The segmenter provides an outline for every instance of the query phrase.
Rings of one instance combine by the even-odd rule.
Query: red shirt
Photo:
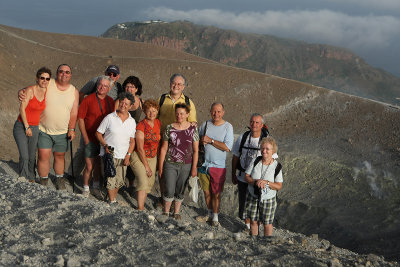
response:
[[[145,119],[141,121],[137,124],[136,130],[138,131],[142,131],[144,134],[144,148],[145,154],[147,158],[153,158],[157,156],[157,151],[159,143],[161,137],[160,132],[161,122],[157,119],[155,119],[153,128],[149,125]]]
[[[45,92],[44,98],[41,102],[37,99],[35,95],[33,95],[33,98],[29,101],[27,106],[26,106],[25,110],[27,121],[30,126],[38,126],[39,124],[41,114],[44,109],[45,109],[46,105],[45,99],[46,95],[46,93]],[[21,114],[20,116],[19,114],[18,119],[21,123],[22,121]]]
[[[97,144],[99,142],[95,136],[97,129],[105,116],[114,111],[114,101],[111,97],[107,96],[103,99],[97,98],[96,93],[92,93],[83,99],[79,107],[78,118],[84,119],[85,126],[88,137],[90,141]],[[102,111],[100,107],[98,100],[99,100],[101,105]]]

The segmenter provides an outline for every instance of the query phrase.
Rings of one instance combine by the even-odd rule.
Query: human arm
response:
[[[166,155],[168,148],[168,141],[163,141],[160,148],[160,152],[158,162],[158,174],[160,179],[162,178],[163,166]]]
[[[34,93],[32,88],[27,88],[25,93],[26,95],[26,97],[21,101],[19,110],[20,112],[21,119],[25,129],[25,132],[26,136],[32,136],[32,131],[30,127],[29,129],[29,125],[27,121],[26,112],[25,110],[29,102],[33,97],[33,95]]]
[[[232,164],[231,162],[232,168],[232,183],[237,185],[238,181],[236,173],[237,165],[239,162],[240,158],[235,155],[233,155],[232,160]]]
[[[26,93],[27,88],[22,88],[24,89],[20,89],[18,92],[18,98],[20,102],[21,102],[27,98],[27,94]]]
[[[215,140],[206,135],[204,135],[201,139],[204,144],[207,144],[212,145],[216,148],[223,151],[229,152],[230,150],[227,145],[223,142]]]
[[[148,163],[147,159],[145,155],[144,146],[144,132],[140,130],[137,130],[136,133],[136,148],[139,159],[140,159],[144,166],[146,171],[146,175],[150,178],[152,175],[152,171]]]
[[[117,100],[119,99],[115,100],[114,111],[118,109],[119,104],[119,100]]]
[[[124,162],[124,166],[128,166],[130,163],[130,157],[135,147],[135,138],[131,137],[130,136],[130,141],[128,151],[126,155],[125,154]]]
[[[193,153],[192,158],[192,164],[191,175],[192,177],[196,177],[197,175],[197,165],[198,159],[199,145],[199,141],[193,141],[192,146]]]
[[[70,112],[70,119],[68,125],[68,135],[67,133],[68,138],[72,141],[75,137],[76,135],[75,130],[78,112],[79,99],[79,95],[78,90],[75,89],[74,96],[75,94],[74,102],[72,108]]]
[[[197,118],[196,109],[194,104],[192,100],[189,100],[190,106],[190,111],[188,119],[189,123],[190,121],[192,126],[196,126],[197,128]]]
[[[98,140],[100,144],[100,145],[104,147],[105,153],[110,153],[109,148],[108,150],[108,146],[105,140],[104,139],[103,134],[97,131],[96,131],[95,135]]]
[[[84,141],[84,144],[87,145],[90,141],[88,137],[88,136],[85,125],[84,119],[80,118],[78,118],[78,124],[81,134],[82,137]]]

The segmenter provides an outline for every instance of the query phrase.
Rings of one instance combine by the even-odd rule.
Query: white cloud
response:
[[[197,24],[209,25],[246,32],[251,32],[263,34],[270,34],[289,38],[293,38],[310,42],[323,43],[341,46],[356,50],[360,49],[365,50],[375,48],[384,48],[390,45],[393,40],[399,36],[400,30],[400,20],[393,16],[376,16],[372,15],[358,16],[351,16],[340,12],[336,12],[329,10],[319,10],[315,11],[303,10],[276,11],[254,12],[245,12],[237,14],[216,9],[197,9],[185,11],[160,7],[147,10],[147,16],[168,21],[181,20],[187,20]]]

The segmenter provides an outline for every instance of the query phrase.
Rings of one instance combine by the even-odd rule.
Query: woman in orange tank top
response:
[[[31,182],[35,182],[36,153],[39,129],[38,128],[40,116],[46,105],[45,98],[47,89],[51,76],[51,70],[45,67],[41,67],[37,72],[36,77],[36,85],[27,87],[25,91],[26,97],[21,103],[19,108],[20,114],[14,125],[13,132],[14,138],[18,147],[20,156],[19,161],[19,175],[24,177]]]

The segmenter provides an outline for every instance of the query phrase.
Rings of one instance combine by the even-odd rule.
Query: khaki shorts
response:
[[[41,149],[52,149],[53,152],[64,152],[64,153],[68,151],[68,144],[67,133],[58,135],[50,135],[41,131],[39,131],[38,144],[38,148]]]
[[[118,189],[125,185],[124,180],[125,180],[126,170],[127,166],[125,166],[123,165],[124,159],[113,159],[114,164],[116,171],[116,173],[115,177],[107,177],[107,184],[106,188],[110,190],[112,190],[118,188]]]
[[[136,151],[134,151],[130,159],[130,166],[135,176],[134,185],[136,189],[136,191],[146,191],[147,194],[151,191],[155,181],[155,176],[157,161],[157,157],[151,158],[146,158],[152,172],[152,176],[148,177],[146,173],[146,170]]]

